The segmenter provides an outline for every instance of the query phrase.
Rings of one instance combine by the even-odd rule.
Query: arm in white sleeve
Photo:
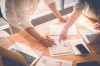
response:
[[[44,2],[47,6],[48,5],[55,2],[55,0],[44,0]]]
[[[5,10],[6,14],[6,18],[9,24],[10,24],[14,27],[18,28],[19,29],[25,29],[29,27],[33,27],[31,23],[31,19],[32,15],[36,9],[38,4],[38,1],[36,0],[13,0],[9,1],[11,0],[6,0],[6,4],[5,2],[6,6],[6,12]]]

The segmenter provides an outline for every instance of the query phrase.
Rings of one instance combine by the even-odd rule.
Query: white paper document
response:
[[[69,54],[73,54],[73,51],[72,51],[68,41],[64,40],[66,41],[61,41],[60,44],[58,39],[55,39],[54,41],[56,45],[51,46],[53,47],[48,47],[49,51],[51,56],[56,56]]]
[[[49,25],[49,31],[50,35],[59,35],[63,29],[65,25],[66,24],[62,24],[58,25]],[[75,25],[73,25],[73,26],[69,28],[67,35],[77,35],[77,31]]]
[[[43,55],[37,63],[36,66],[72,66],[72,61],[68,61],[57,59],[44,56]]]
[[[50,55],[53,56],[65,55],[69,54],[73,54],[78,55],[82,53],[76,48],[76,45],[81,44],[90,52],[89,48],[87,46],[84,41],[80,38],[78,39],[69,40],[61,41],[61,42],[60,44],[58,39],[55,39],[54,41],[56,45],[51,46],[53,47],[48,47]]]

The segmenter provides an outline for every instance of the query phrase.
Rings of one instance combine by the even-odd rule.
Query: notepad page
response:
[[[62,24],[58,25],[49,25],[49,31],[50,35],[59,35],[64,27],[65,25],[66,24]],[[67,35],[77,35],[77,31],[75,25],[74,25],[68,29],[68,31]]]

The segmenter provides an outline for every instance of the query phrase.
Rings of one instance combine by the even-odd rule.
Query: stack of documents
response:
[[[44,56],[43,55],[37,63],[36,66],[72,66],[72,61],[68,61],[57,59],[52,58]]]

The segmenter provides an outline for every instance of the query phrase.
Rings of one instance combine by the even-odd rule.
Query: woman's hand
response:
[[[67,22],[68,18],[68,15],[64,16],[58,19],[62,22]]]
[[[61,40],[66,40],[67,39],[66,35],[68,31],[66,30],[68,29],[64,28],[61,33],[60,35],[59,42],[60,44]]]
[[[95,23],[94,28],[95,30],[99,30],[100,32],[100,22],[96,22],[98,23]]]

